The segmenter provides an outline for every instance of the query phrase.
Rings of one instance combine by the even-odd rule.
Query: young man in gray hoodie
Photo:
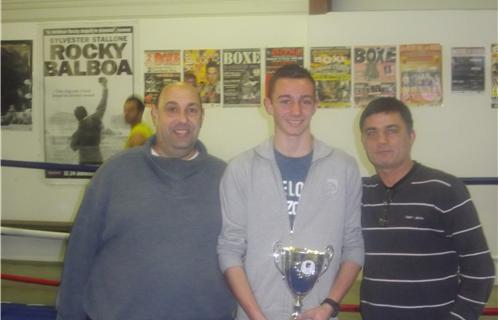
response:
[[[237,319],[250,319],[287,320],[293,309],[293,295],[274,264],[272,247],[277,240],[284,245],[322,250],[330,244],[335,249],[335,256],[327,270],[304,299],[301,319],[326,319],[337,316],[340,302],[355,280],[363,262],[363,242],[360,225],[361,180],[355,160],[344,152],[326,145],[312,136],[310,128],[311,119],[319,103],[315,93],[315,82],[307,70],[297,65],[287,65],[280,68],[270,81],[268,95],[265,100],[266,111],[273,117],[275,127],[274,136],[261,144],[233,159],[228,166],[221,183],[221,197],[223,225],[218,241],[219,262],[226,279],[239,304]]]

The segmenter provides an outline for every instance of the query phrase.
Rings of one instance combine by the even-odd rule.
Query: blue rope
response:
[[[465,184],[470,185],[498,185],[498,177],[464,177],[460,178]]]
[[[8,160],[1,160],[1,165],[7,167],[13,167],[35,169],[54,170],[58,170],[62,171],[67,170],[85,172],[94,172],[98,169],[99,165],[86,165],[64,164],[57,163],[35,162],[24,161]],[[498,185],[498,177],[462,177],[460,178],[466,185]]]
[[[1,159],[1,165],[7,167],[27,168],[32,169],[56,170],[63,171],[71,171],[90,172],[94,172],[98,169],[99,165],[86,165],[64,164],[57,163],[35,162],[23,161],[9,160],[5,160]]]

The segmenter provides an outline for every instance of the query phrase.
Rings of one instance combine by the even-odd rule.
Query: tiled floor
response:
[[[28,304],[54,305],[57,292],[57,287],[23,283],[6,280],[2,280],[1,297],[2,302],[10,302]],[[2,260],[1,269],[3,274],[13,274],[55,280],[59,280],[62,268],[62,263],[53,263],[35,262],[31,263],[15,261],[6,261]],[[342,303],[349,304],[358,304],[359,281],[352,289]],[[488,303],[488,306],[498,307],[498,287],[495,286],[491,297]],[[362,318],[356,313],[341,313],[341,320],[359,320]],[[496,320],[498,317],[486,317],[482,316],[480,320]]]

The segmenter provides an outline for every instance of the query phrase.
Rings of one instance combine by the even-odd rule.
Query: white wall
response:
[[[449,172],[460,177],[496,177],[498,164],[497,151],[498,140],[497,129],[498,110],[490,108],[490,44],[498,42],[498,14],[496,10],[487,11],[445,11],[385,12],[334,13],[322,16],[313,16],[309,18],[308,47],[338,45],[395,45],[415,43],[440,43],[443,48],[443,106],[412,108],[415,129],[417,136],[412,155],[414,159],[426,164]],[[331,144],[340,146],[358,158],[364,175],[373,173],[373,169],[366,158],[360,143],[357,129],[360,110],[354,109],[345,110],[320,110],[315,117],[314,126],[316,134]],[[451,67],[450,60],[451,48],[459,46],[484,46],[486,51],[486,87],[484,93],[451,93]],[[486,236],[497,266],[498,238],[498,186],[470,186],[469,189],[477,206]]]
[[[498,176],[497,124],[498,110],[490,108],[490,71],[486,71],[486,91],[482,93],[458,94],[450,92],[450,51],[452,46],[484,46],[486,50],[486,68],[489,64],[490,43],[497,42],[497,10],[483,11],[444,11],[332,13],[320,16],[294,15],[150,19],[137,19],[136,44],[138,51],[160,49],[241,48],[287,46],[317,46],[392,45],[435,42],[443,45],[444,106],[413,109],[417,137],[413,157],[423,163],[448,171],[458,176]],[[45,180],[42,171],[10,168],[2,168],[2,219],[58,221],[73,221],[85,184],[64,181],[58,184]],[[261,109],[219,108],[207,110],[201,137],[210,151],[224,159],[228,159],[266,138],[271,132],[271,122]],[[34,39],[33,132],[16,132],[2,131],[2,159],[33,161],[44,161],[43,131],[41,25],[34,23],[3,23],[2,28],[2,40]],[[318,110],[313,123],[313,131],[318,138],[344,149],[359,159],[363,176],[372,173],[359,144],[357,121],[360,110],[355,108],[335,110]],[[495,257],[498,251],[498,186],[477,186],[469,188],[477,205],[489,244]],[[62,259],[60,243],[33,241],[29,244],[14,237],[2,237],[2,257],[47,260]],[[143,92],[142,57],[140,53],[135,69],[137,92]],[[36,257],[29,252],[40,247]]]

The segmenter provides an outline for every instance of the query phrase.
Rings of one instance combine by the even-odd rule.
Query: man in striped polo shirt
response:
[[[454,176],[422,165],[411,159],[411,148],[415,139],[412,116],[407,106],[395,98],[383,97],[374,100],[367,105],[360,118],[361,139],[367,155],[378,173],[364,182],[362,208],[362,227],[365,244],[365,261],[361,293],[361,311],[364,320],[409,319],[439,320],[446,319],[478,319],[490,293],[495,275],[493,263],[474,205],[464,184]]]

